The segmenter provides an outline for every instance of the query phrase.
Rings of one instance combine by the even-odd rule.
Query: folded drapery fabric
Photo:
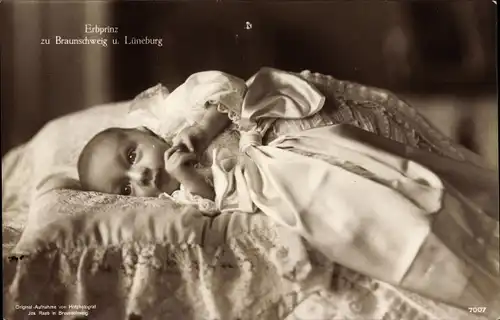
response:
[[[215,152],[213,169],[216,203],[221,211],[234,209],[252,213],[257,209],[299,234],[315,248],[334,261],[366,275],[460,306],[488,306],[493,310],[500,291],[498,272],[498,258],[491,255],[488,230],[484,230],[482,243],[472,230],[478,230],[470,221],[484,221],[484,212],[470,202],[432,169],[432,163],[422,165],[405,156],[406,149],[402,145],[399,153],[345,134],[342,126],[329,126],[307,130],[291,135],[282,136],[268,145],[262,145],[262,137],[276,118],[299,119],[313,115],[323,108],[324,98],[319,91],[298,76],[272,68],[263,68],[246,83],[246,90],[233,91],[235,95],[245,94],[241,103],[222,103],[232,120],[239,126],[241,134],[240,147],[242,154],[238,161],[225,161],[223,151]],[[202,74],[206,80],[211,73],[214,79],[238,82],[241,89],[242,81],[215,71]],[[206,99],[213,102],[217,85],[205,84],[211,93]],[[447,161],[453,166],[453,161],[440,157],[441,164]],[[473,258],[467,246],[476,248]],[[197,87],[204,86],[203,81],[194,81]],[[219,86],[227,93],[227,84]]]
[[[227,172],[215,162],[213,166],[217,201],[224,210],[223,200],[235,192],[239,210],[253,211],[252,205],[277,221],[297,232],[315,247],[333,260],[368,275],[393,283],[400,283],[430,230],[430,223],[426,216],[440,210],[443,188],[440,179],[430,171],[415,163],[373,150],[361,150],[348,140],[336,136],[334,126],[306,130],[299,134],[283,137],[268,146],[261,145],[261,136],[275,118],[303,118],[318,112],[323,106],[324,98],[315,88],[296,76],[266,67],[250,80],[247,93],[239,110],[241,138],[240,147],[244,155],[241,162]],[[343,168],[340,163],[352,163],[370,173],[374,177],[366,178]],[[327,156],[328,162],[313,155]],[[307,151],[307,156],[295,151]]]

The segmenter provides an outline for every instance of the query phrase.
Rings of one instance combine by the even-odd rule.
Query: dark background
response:
[[[246,78],[263,66],[271,66],[291,71],[309,70],[331,75],[337,78],[389,89],[408,96],[447,133],[477,152],[496,157],[496,130],[497,125],[496,84],[496,6],[489,0],[426,1],[369,1],[363,0],[341,1],[260,1],[246,2],[208,1],[156,1],[100,2],[6,2],[2,4],[1,73],[1,142],[2,156],[9,149],[26,141],[48,121],[62,115],[98,104],[130,99],[143,90],[160,82],[173,89],[194,72],[212,69],[221,70]],[[71,38],[83,37],[85,23],[115,26],[119,28],[117,37],[129,36],[163,38],[163,46],[110,45],[106,47],[78,45],[40,45],[41,38],[60,36]],[[481,118],[490,121],[485,132],[479,131]],[[439,119],[448,119],[449,123],[442,123]]]

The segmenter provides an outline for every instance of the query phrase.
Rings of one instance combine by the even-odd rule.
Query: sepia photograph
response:
[[[1,97],[3,319],[192,320],[500,320],[500,269],[498,149],[497,2],[490,0],[132,0],[122,1],[0,0],[0,53]]]

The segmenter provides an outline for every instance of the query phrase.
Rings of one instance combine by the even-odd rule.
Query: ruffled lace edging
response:
[[[219,209],[217,207],[215,202],[209,199],[204,198],[200,196],[189,192],[181,185],[180,189],[173,192],[171,196],[166,193],[160,194],[160,198],[170,199],[174,201],[179,204],[185,205],[189,205],[193,206],[201,212],[207,215],[214,216],[220,213]],[[205,177],[205,181],[213,188],[213,182],[207,177]]]
[[[184,192],[182,190],[178,190],[173,192],[172,197],[177,203],[182,204],[194,206],[196,208],[204,214],[215,215],[219,212],[216,205],[214,201],[204,198],[200,196]]]
[[[216,106],[218,112],[223,114],[227,114],[228,117],[231,121],[233,123],[237,126],[238,129],[240,129],[240,125],[241,115],[236,112],[235,111],[228,108],[228,107],[221,103],[218,103]]]

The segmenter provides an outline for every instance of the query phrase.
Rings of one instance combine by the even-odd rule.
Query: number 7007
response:
[[[482,313],[486,312],[487,307],[468,307],[468,311],[472,313]]]

